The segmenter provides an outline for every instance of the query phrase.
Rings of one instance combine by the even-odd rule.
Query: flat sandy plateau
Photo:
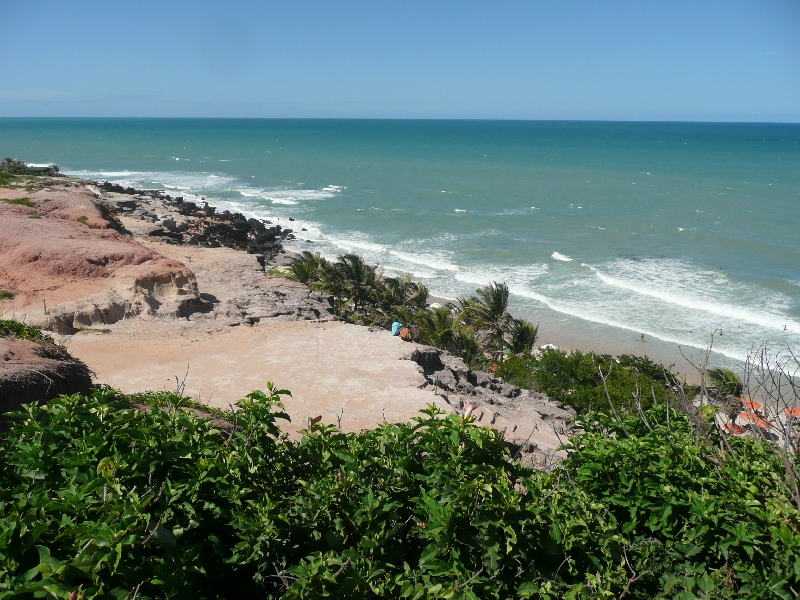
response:
[[[408,361],[409,345],[385,331],[374,331],[337,322],[288,321],[217,331],[203,331],[175,324],[128,321],[112,327],[111,334],[79,333],[66,341],[70,352],[90,365],[99,380],[127,392],[151,390],[175,390],[179,381],[185,380],[185,394],[208,404],[225,408],[254,389],[265,389],[267,380],[293,393],[284,400],[293,424],[281,428],[290,432],[304,427],[308,416],[322,415],[324,423],[336,423],[339,415],[343,429],[353,431],[373,427],[384,419],[394,422],[409,420],[420,409],[433,402],[444,405],[440,397],[418,388],[426,383],[415,362]]]

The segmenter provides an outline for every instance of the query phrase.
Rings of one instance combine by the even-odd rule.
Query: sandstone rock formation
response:
[[[118,232],[124,229],[110,206],[98,201],[85,189],[68,189],[64,186],[46,188],[26,195],[30,206],[0,202],[0,287],[15,294],[14,311],[17,318],[23,317],[30,324],[61,333],[72,333],[80,328],[113,323],[123,318],[143,314],[166,314],[183,317],[199,310],[210,310],[210,304],[199,297],[194,274],[182,264],[143,247],[131,238]],[[0,199],[14,199],[24,195],[18,190],[0,190]]]

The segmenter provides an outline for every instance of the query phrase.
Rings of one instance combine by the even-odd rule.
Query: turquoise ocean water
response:
[[[732,365],[744,359],[753,343],[800,349],[800,125],[758,124],[448,121],[101,119],[0,119],[0,154],[38,163],[58,163],[69,174],[204,197],[212,204],[293,227],[299,238],[290,249],[313,249],[331,257],[353,250],[390,272],[410,272],[439,296],[455,299],[492,280],[507,281],[512,292],[512,313],[540,322],[542,342],[602,350],[637,352],[681,364],[678,346],[696,356],[716,328],[724,332],[715,342],[715,361]]]

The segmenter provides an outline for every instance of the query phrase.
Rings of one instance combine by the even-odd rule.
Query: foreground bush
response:
[[[167,407],[136,410],[107,390],[90,397],[62,397],[43,407],[30,407],[0,446],[0,596],[66,598],[76,589],[84,599],[103,595],[120,598],[338,598],[701,597],[794,597],[800,578],[800,536],[797,507],[784,483],[784,467],[768,445],[755,439],[731,439],[729,452],[719,451],[720,439],[695,435],[688,417],[657,405],[642,418],[615,421],[601,413],[586,414],[583,434],[573,437],[570,456],[562,468],[547,475],[511,462],[495,431],[431,409],[409,424],[383,426],[357,434],[342,434],[332,426],[316,426],[297,445],[279,437],[280,392],[270,386],[267,393],[255,392],[239,403],[234,428],[224,432],[180,405],[181,398],[164,394],[159,401]]]

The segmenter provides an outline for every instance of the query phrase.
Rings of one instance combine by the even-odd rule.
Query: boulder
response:
[[[0,429],[5,429],[8,424],[7,412],[20,410],[22,405],[45,402],[62,394],[91,394],[92,383],[91,372],[85,364],[72,356],[62,347],[50,342],[44,341],[39,343],[10,336],[0,336]]]

